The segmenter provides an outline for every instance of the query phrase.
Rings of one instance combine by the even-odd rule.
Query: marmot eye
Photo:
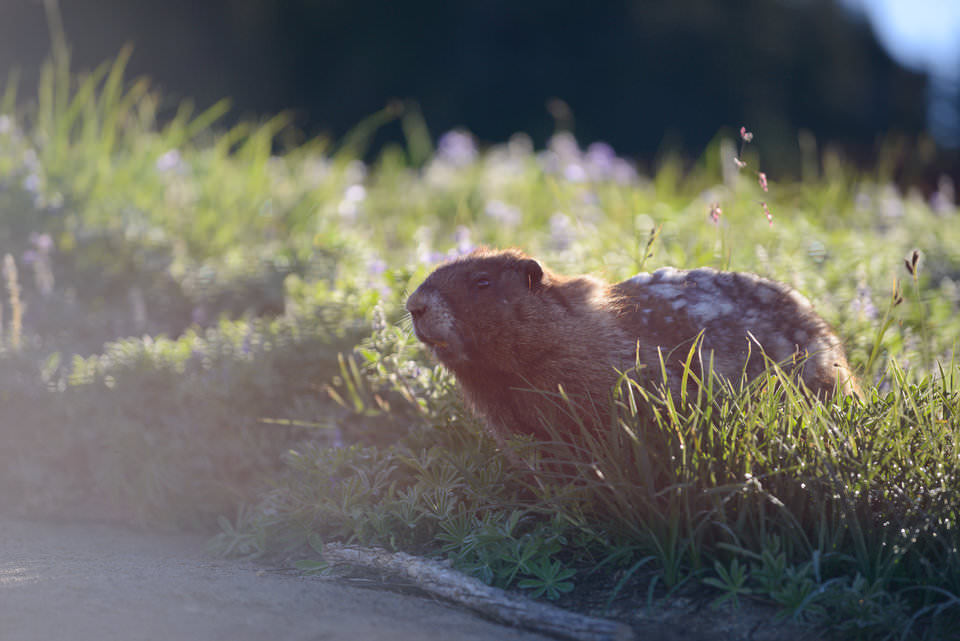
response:
[[[485,276],[480,277],[476,278],[473,284],[476,289],[483,289],[489,287],[491,283],[489,278]]]

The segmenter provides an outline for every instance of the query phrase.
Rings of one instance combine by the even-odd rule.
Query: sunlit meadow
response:
[[[362,121],[346,140],[293,143],[286,118],[221,128],[225,103],[198,113],[186,104],[171,116],[146,82],[124,79],[126,55],[78,78],[61,63],[45,67],[37,96],[20,96],[12,78],[0,103],[0,250],[3,268],[0,363],[0,504],[17,510],[123,520],[147,527],[221,527],[214,546],[224,554],[298,554],[313,571],[319,541],[342,540],[441,557],[490,583],[575,607],[586,590],[622,612],[695,585],[718,609],[765,603],[781,616],[841,638],[947,638],[960,625],[958,337],[960,333],[960,227],[954,186],[945,178],[930,196],[894,185],[881,145],[874,169],[860,170],[804,132],[802,180],[767,175],[746,128],[730,127],[692,165],[666,153],[646,172],[608,146],[559,131],[540,149],[521,133],[501,143],[480,145],[466,130],[447,132],[434,143],[415,105],[395,105]],[[620,397],[609,433],[547,443],[518,439],[506,457],[461,406],[451,377],[429,360],[411,334],[402,301],[438,262],[480,246],[519,246],[558,271],[620,279],[665,265],[747,270],[790,283],[812,300],[844,340],[864,396],[811,406],[787,384],[736,390],[717,385],[680,405],[639,387]],[[407,140],[364,160],[378,126],[399,118]],[[518,457],[543,472],[537,483],[513,462]]]

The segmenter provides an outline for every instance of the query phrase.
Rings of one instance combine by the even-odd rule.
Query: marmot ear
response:
[[[533,259],[526,259],[522,261],[522,272],[526,279],[530,290],[535,291],[539,290],[543,283],[543,270],[539,263]]]

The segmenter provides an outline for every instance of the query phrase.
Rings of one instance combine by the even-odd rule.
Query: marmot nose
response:
[[[422,295],[420,295],[419,291],[415,291],[408,299],[406,304],[406,308],[414,320],[415,320],[423,316],[427,309],[427,304]]]

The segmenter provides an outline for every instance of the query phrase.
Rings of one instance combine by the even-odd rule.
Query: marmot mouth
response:
[[[432,338],[428,336],[415,327],[415,333],[418,339],[427,346],[432,349],[445,349],[449,347],[449,342]]]
[[[425,345],[433,356],[443,363],[447,363],[459,360],[455,352],[451,347],[450,342],[432,338],[420,337],[421,342]]]

